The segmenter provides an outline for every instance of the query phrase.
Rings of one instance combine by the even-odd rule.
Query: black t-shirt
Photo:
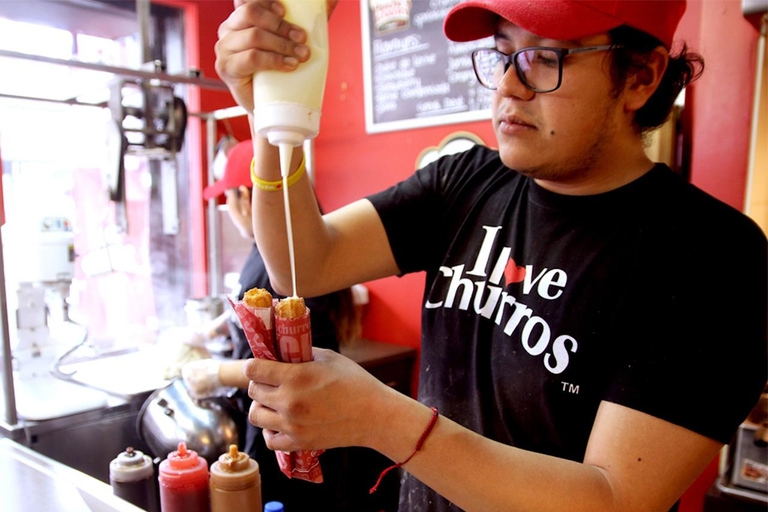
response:
[[[600,401],[608,400],[656,416],[727,444],[753,406],[766,382],[766,236],[746,217],[679,178],[667,166],[659,165],[637,180],[619,189],[593,196],[566,196],[552,193],[503,165],[497,152],[478,145],[464,153],[442,158],[391,188],[370,197],[384,224],[397,264],[403,273],[427,271],[423,305],[419,400],[467,428],[504,444],[581,462]],[[457,510],[453,505],[407,474],[401,494],[401,509],[413,512]]]

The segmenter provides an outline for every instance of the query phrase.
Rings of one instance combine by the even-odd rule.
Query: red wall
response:
[[[320,134],[316,141],[316,190],[325,210],[332,210],[397,182],[413,173],[417,157],[424,148],[438,145],[448,134],[461,130],[473,131],[491,146],[496,144],[489,121],[450,125],[369,135],[365,131],[360,2],[356,0],[341,0],[330,21],[330,65],[325,94]],[[423,274],[381,280],[367,284],[372,299],[364,321],[364,337],[418,348],[420,340],[420,307],[424,281]]]
[[[692,129],[691,179],[694,184],[737,209],[743,210],[749,146],[749,137],[754,89],[759,31],[742,13],[740,0],[690,0],[678,34],[705,58],[705,73],[693,87],[691,114],[693,119]]]

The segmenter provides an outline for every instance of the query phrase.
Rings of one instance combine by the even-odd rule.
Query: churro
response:
[[[254,288],[245,292],[243,302],[250,307],[271,307],[273,299],[271,293],[265,289],[261,288]]]
[[[275,308],[275,316],[280,318],[291,319],[295,319],[302,318],[305,314],[307,309],[303,298],[299,297],[288,297],[280,300]]]

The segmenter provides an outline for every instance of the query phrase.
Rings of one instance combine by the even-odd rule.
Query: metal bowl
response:
[[[171,452],[177,450],[178,442],[185,442],[188,448],[194,450],[211,464],[216,461],[221,454],[228,451],[229,445],[238,443],[238,430],[235,422],[220,399],[196,400],[190,397],[181,379],[175,379],[167,386],[152,393],[143,404],[137,419],[137,428],[139,436],[152,451],[154,456],[164,458]]]

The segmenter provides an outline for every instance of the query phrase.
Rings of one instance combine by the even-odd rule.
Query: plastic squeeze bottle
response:
[[[149,512],[156,512],[160,510],[158,501],[157,486],[154,476],[154,470],[152,459],[141,451],[128,447],[125,451],[120,453],[109,465],[110,481],[113,490],[113,494]]]
[[[293,72],[261,71],[255,74],[253,80],[255,130],[272,144],[279,147],[288,244],[292,276],[293,296],[296,297],[296,273],[287,178],[291,171],[290,166],[293,148],[302,144],[305,140],[314,138],[319,132],[320,116],[328,65],[328,17],[326,0],[282,0],[285,11],[285,20],[301,27],[307,32],[307,45],[310,49],[310,57]]]
[[[208,484],[209,476],[207,461],[201,457],[193,450],[188,450],[184,442],[179,442],[177,451],[171,452],[165,460],[161,462],[159,469],[160,499],[162,512],[210,512],[209,490]]]
[[[239,452],[237,446],[232,444],[228,453],[222,454],[217,461],[212,464],[210,470],[210,500],[212,512],[261,512],[262,508],[261,489],[261,481],[258,463],[252,459],[245,453]]]
[[[326,0],[282,0],[285,10],[285,20],[301,27],[307,32],[307,41],[311,54],[307,61],[300,64],[294,72],[268,71],[261,71],[255,74],[253,80],[254,106],[254,121],[257,132],[268,139],[271,144],[278,146],[285,144],[292,148],[300,145],[307,139],[313,138],[318,134],[322,102],[328,65],[328,32]]]

